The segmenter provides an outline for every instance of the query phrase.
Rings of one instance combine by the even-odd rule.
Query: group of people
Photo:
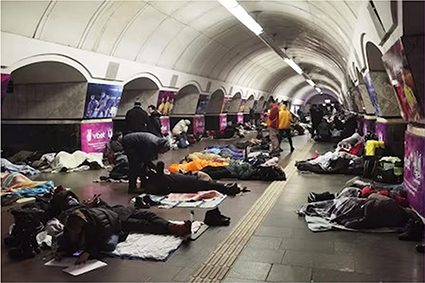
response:
[[[288,104],[286,101],[280,103],[272,102],[271,101],[267,121],[267,126],[269,130],[269,134],[271,142],[272,150],[272,154],[277,154],[284,150],[280,147],[281,141],[286,137],[288,140],[290,146],[290,150],[292,153],[295,149],[293,145],[291,133],[291,125],[292,115],[287,108]]]

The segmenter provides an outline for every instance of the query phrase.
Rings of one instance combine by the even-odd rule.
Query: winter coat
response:
[[[129,132],[144,132],[148,131],[149,117],[146,111],[145,111],[140,107],[136,106],[130,110],[126,113],[126,118],[125,118],[127,126],[127,128]]]
[[[279,113],[279,129],[290,129],[291,123],[291,114],[284,105],[280,110]]]
[[[190,120],[184,120],[182,119],[176,124],[172,130],[172,134],[175,136],[181,135],[182,133],[186,133],[188,132],[188,128],[191,123]]]
[[[149,117],[148,129],[150,133],[154,134],[156,136],[161,137],[163,136],[161,130],[161,123],[160,119],[161,115],[158,111],[154,111]]]
[[[269,112],[267,123],[268,127],[276,129],[280,128],[279,127],[279,109],[277,105],[275,104],[273,104]]]
[[[147,162],[154,160],[157,156],[160,147],[168,144],[168,139],[160,138],[150,133],[139,132],[137,133],[131,133],[124,136],[122,140],[123,147],[125,152],[127,156],[130,154],[137,154],[142,161]]]

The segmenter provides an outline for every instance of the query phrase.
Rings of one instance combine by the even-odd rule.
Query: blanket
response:
[[[1,158],[1,171],[4,172],[11,172],[9,173],[17,172],[27,176],[34,176],[39,175],[40,171],[28,165],[19,165],[15,164],[4,158]]]
[[[193,161],[181,164],[173,164],[169,165],[168,169],[170,173],[177,173],[181,172],[185,173],[190,172],[195,172],[199,171],[208,166],[215,167],[226,166],[230,164],[227,162],[218,162],[205,160],[201,159],[198,159]]]
[[[78,168],[83,165],[90,167],[85,170],[91,169],[93,165],[97,164],[100,168],[104,167],[102,161],[102,153],[87,153],[80,151],[76,151],[71,154],[67,152],[61,151],[55,157],[51,165],[53,172],[68,171],[68,172],[73,171],[79,171]]]
[[[184,239],[168,235],[163,235],[141,234],[131,233],[124,242],[118,243],[117,247],[110,255],[128,259],[138,259],[163,261],[183,243]],[[204,224],[198,221],[192,222],[192,233],[196,233]]]
[[[200,208],[211,209],[216,207],[223,202],[226,197],[227,196],[213,190],[208,191],[202,191],[195,193],[172,193],[168,195],[164,196],[148,194],[144,194],[138,195],[141,197],[148,196],[155,202],[160,202],[159,208],[172,208],[176,207],[195,208],[195,207]],[[130,201],[135,202],[134,198]]]

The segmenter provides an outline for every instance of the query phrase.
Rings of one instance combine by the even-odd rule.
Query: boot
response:
[[[425,247],[425,245],[423,244],[417,244],[416,247],[416,251],[420,253],[424,253]]]
[[[137,196],[136,195],[135,200],[134,207],[138,209],[146,209],[150,208],[150,205],[146,203],[145,202],[143,197]]]
[[[403,233],[399,234],[398,239],[404,241],[421,241],[423,238],[423,233],[424,225],[421,220],[414,219],[410,219],[407,225],[406,226],[406,231]]]
[[[230,217],[227,217],[221,214],[217,207],[215,209],[208,211],[207,211],[205,216],[204,223],[210,226],[226,226],[230,225]]]

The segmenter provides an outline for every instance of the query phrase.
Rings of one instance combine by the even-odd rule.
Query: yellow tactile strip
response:
[[[232,232],[219,244],[215,250],[196,272],[192,274],[190,282],[220,282],[225,276],[230,269],[234,262],[254,233],[261,222],[276,202],[287,182],[296,170],[294,165],[296,160],[295,156],[285,169],[287,181],[276,181],[269,185],[269,186],[262,195],[253,205],[244,217],[240,221]],[[297,153],[297,158],[302,157],[311,149],[312,143],[308,142],[301,152]]]

